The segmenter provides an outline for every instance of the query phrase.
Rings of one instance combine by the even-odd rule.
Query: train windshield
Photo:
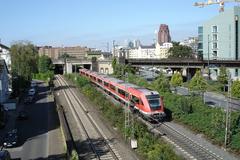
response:
[[[148,100],[150,107],[152,110],[156,110],[160,109],[160,96],[158,95],[149,95],[147,96],[146,96]]]

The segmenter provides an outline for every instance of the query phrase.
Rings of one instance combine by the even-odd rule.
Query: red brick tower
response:
[[[163,43],[170,42],[171,42],[171,39],[169,30],[168,25],[164,24],[161,24],[160,27],[158,34],[158,42],[161,46]]]

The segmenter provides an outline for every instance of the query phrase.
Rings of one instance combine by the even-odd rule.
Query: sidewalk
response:
[[[219,147],[221,146],[214,145],[201,134],[197,134],[182,125],[180,125],[174,122],[164,122],[166,123],[173,128],[183,134],[187,137],[191,139],[201,145],[205,148],[209,149],[210,150],[214,153],[218,155],[224,159],[225,160],[239,160],[240,158],[235,155],[232,154],[228,152],[223,148]]]
[[[51,130],[48,132],[49,136],[49,140],[48,144],[49,148],[48,155],[48,159],[54,159],[58,160],[65,159],[66,151],[64,138],[62,134],[60,126],[59,127],[53,130]],[[58,116],[56,109],[54,105],[50,105],[49,107],[48,118],[49,119],[48,126],[49,124],[48,128],[51,128],[51,126],[55,126],[60,125],[59,119]],[[48,102],[52,102],[54,101],[52,96],[48,96]]]

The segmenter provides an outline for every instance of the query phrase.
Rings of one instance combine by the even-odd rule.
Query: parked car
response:
[[[17,140],[18,138],[17,133],[17,129],[13,129],[15,130],[10,131],[6,134],[4,138],[3,147],[8,148],[13,147],[17,145]]]
[[[4,128],[8,120],[8,110],[4,108],[3,111],[3,116],[2,114],[3,118],[3,121],[0,121],[0,129]]]
[[[17,119],[20,120],[27,120],[28,119],[28,115],[26,111],[20,111],[18,114]]]
[[[34,96],[27,96],[24,100],[25,105],[26,104],[29,104],[33,102],[34,98]]]
[[[6,150],[1,150],[0,153],[0,160],[11,160],[11,158],[10,153]]]
[[[28,92],[28,96],[34,96],[36,94],[36,90],[33,88],[31,88]]]
[[[210,107],[214,107],[212,108],[217,107],[215,105],[217,104],[211,101],[207,101],[207,102],[204,103],[206,104]]]

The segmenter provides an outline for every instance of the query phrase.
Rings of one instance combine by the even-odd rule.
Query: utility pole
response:
[[[77,64],[75,64],[75,82],[77,79]]]
[[[109,42],[107,42],[107,52],[109,52]]]
[[[128,100],[127,104],[124,105],[128,105],[124,107],[125,117],[124,115],[125,119],[125,140],[127,140],[127,132],[126,134],[127,128],[131,127],[130,126],[130,115],[129,111],[130,105],[131,96],[129,93],[127,98]],[[126,84],[126,77],[124,71],[125,70],[122,70],[122,74],[124,77],[124,81]],[[125,87],[126,89],[126,86]]]
[[[210,58],[209,53],[210,55],[209,50],[209,46],[210,42],[209,37],[210,37],[208,33],[208,78],[210,81],[210,65],[209,67],[210,63]]]
[[[113,57],[115,57],[115,40],[113,40]]]
[[[231,76],[229,72],[228,81],[228,93],[227,102],[226,117],[225,133],[225,148],[227,148],[227,144],[228,146],[231,131],[230,131],[231,115]]]

